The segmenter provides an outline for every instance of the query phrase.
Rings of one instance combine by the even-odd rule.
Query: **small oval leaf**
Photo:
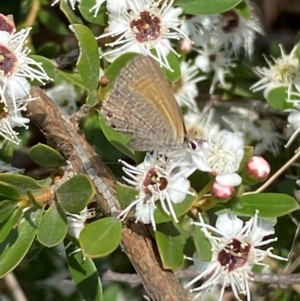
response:
[[[64,211],[58,202],[53,201],[51,205],[44,215],[39,227],[37,234],[37,238],[41,244],[48,247],[52,247],[58,245],[65,238],[67,233],[68,227],[67,219]]]
[[[58,188],[56,192],[56,196],[58,201],[67,212],[74,213],[78,213],[85,208],[90,201],[91,201],[95,194],[95,190],[88,176],[83,174],[80,174],[75,176],[63,184]]]
[[[158,248],[163,265],[164,269],[172,269],[170,270],[178,269],[182,267],[184,255],[183,252],[186,241],[188,235],[180,232],[179,229],[174,226],[170,221],[169,223],[162,223],[157,225],[157,229],[155,232],[155,236]]]
[[[172,52],[170,52],[167,57],[167,59],[172,70],[162,67],[162,70],[164,74],[170,83],[175,83],[181,79],[181,69],[179,63],[178,57]]]
[[[238,215],[253,216],[258,209],[260,217],[277,217],[285,215],[299,209],[299,205],[295,199],[289,195],[277,193],[260,193],[256,194],[251,194],[242,196],[239,202],[234,202],[233,204],[232,211]]]
[[[17,201],[21,199],[21,196],[17,188],[12,185],[11,184],[0,181],[0,200],[10,200]]]
[[[21,218],[23,213],[21,208],[18,208],[13,211],[13,212],[9,217],[0,224],[0,243],[2,243],[6,238],[15,225],[19,222]]]
[[[75,283],[78,289],[84,300],[99,301],[103,301],[102,294],[102,287],[100,278],[96,267],[92,259],[88,258],[84,258],[82,252],[73,243],[66,251],[69,268],[70,272]]]
[[[3,200],[5,201],[0,202],[0,223],[2,223],[7,219],[10,217],[10,216],[14,211],[17,207],[17,204],[14,202],[7,200]]]
[[[204,261],[210,261],[212,257],[212,250],[211,252],[212,247],[211,243],[209,241],[205,236],[203,230],[202,232],[201,227],[195,225],[193,236],[195,246],[197,255],[198,258]]]
[[[15,174],[0,174],[0,181],[7,183],[16,188],[17,188],[22,199],[23,197],[27,198],[27,191],[31,189],[31,192],[34,196],[48,191],[50,189],[46,186],[40,185],[38,182],[31,178],[23,175]]]
[[[121,221],[117,218],[113,217],[107,217],[96,221],[89,224],[81,231],[79,241],[84,256],[93,258],[105,256],[113,252],[119,245],[121,240],[122,232],[122,225]]]
[[[286,85],[281,86],[277,87],[267,90],[265,94],[265,97],[270,106],[276,109],[282,110],[286,109],[290,109],[293,108],[293,104],[286,101],[288,88]]]
[[[185,13],[193,15],[200,14],[218,14],[229,10],[233,8],[243,0],[212,0],[208,1],[190,0],[175,0],[174,2],[174,6],[178,6],[184,9]]]
[[[21,261],[27,253],[36,235],[37,229],[42,218],[43,210],[38,209],[34,208],[30,208],[25,212],[23,217],[17,229],[12,230],[7,237],[4,242],[0,244],[0,279],[6,275],[14,269]]]
[[[74,33],[77,39],[79,44],[80,52],[79,58],[77,63],[77,67],[80,74],[83,79],[88,85],[90,91],[97,89],[99,81],[100,62],[99,55],[98,46],[95,38],[93,34],[90,29],[86,26],[79,24],[75,24],[70,26],[70,28]]]
[[[41,166],[47,168],[54,168],[59,167],[67,163],[65,159],[59,152],[52,148],[44,144],[38,143],[30,149],[29,154],[32,160],[34,161]]]

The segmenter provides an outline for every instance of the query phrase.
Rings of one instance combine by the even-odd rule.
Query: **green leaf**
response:
[[[22,216],[23,212],[21,208],[16,208],[10,216],[0,224],[0,243],[2,243],[6,238],[12,229],[19,221]]]
[[[99,119],[100,125],[105,136],[112,145],[113,145],[120,151],[132,159],[134,159],[135,158],[134,151],[128,146],[127,145],[131,138],[130,136],[116,131],[111,128],[106,122],[102,116],[103,115],[99,114]]]
[[[162,67],[162,70],[169,82],[174,83],[175,83],[181,79],[181,70],[178,58],[173,52],[170,52],[167,57],[167,59],[172,70]]]
[[[93,34],[89,28],[83,25],[79,24],[75,24],[70,26],[70,28],[74,33],[78,41],[80,50],[80,55],[77,63],[77,67],[80,74],[85,83],[87,83],[90,91],[97,89],[99,80],[100,63],[98,47],[96,40]]]
[[[38,143],[30,149],[29,154],[32,160],[41,166],[47,168],[54,168],[59,167],[67,163],[65,159],[59,152],[52,148],[44,144]]]
[[[23,217],[17,229],[12,230],[7,237],[4,242],[0,244],[0,278],[2,278],[14,269],[19,264],[26,254],[31,246],[34,239],[40,222],[42,217],[43,211],[35,208],[30,208],[25,212]]]
[[[21,199],[21,196],[17,188],[16,188],[12,185],[11,184],[0,181],[0,201],[3,200],[12,200],[17,201]]]
[[[3,182],[7,183],[13,186],[18,188],[19,193],[21,196],[21,198],[26,197],[27,199],[27,190],[31,190],[32,194],[35,195],[41,194],[49,190],[49,188],[45,186],[40,185],[38,182],[33,179],[29,177],[17,174],[0,174],[0,183]]]
[[[47,247],[52,247],[58,245],[65,238],[67,233],[68,227],[67,219],[64,211],[58,202],[53,201],[51,205],[44,215],[39,227],[37,234],[37,238],[41,244]]]
[[[138,194],[138,191],[132,187],[126,185],[119,182],[117,182],[116,186],[116,190],[117,198],[119,202],[122,209],[124,209],[132,203],[135,199]]]
[[[56,72],[56,68],[53,62],[50,60],[42,56],[36,55],[29,55],[30,58],[37,62],[41,63],[43,68],[47,74],[51,79],[54,79]],[[40,86],[42,85],[39,81],[35,80],[34,81],[30,81],[30,84],[33,85]]]
[[[89,90],[89,87],[87,83],[83,81],[83,80],[80,74],[75,72],[68,72],[60,70],[57,71],[57,72],[62,78],[68,82],[77,86],[85,90]]]
[[[92,107],[99,103],[98,96],[98,91],[96,90],[89,92],[87,97],[86,104],[90,107]]]
[[[102,294],[102,287],[98,272],[96,267],[92,259],[88,258],[84,258],[82,253],[73,243],[66,251],[69,268],[70,272],[75,283],[80,293],[84,300],[97,301],[103,301]]]
[[[83,174],[80,174],[75,176],[63,184],[57,189],[56,193],[56,197],[58,201],[67,212],[74,213],[78,213],[85,208],[90,201],[91,201],[95,194],[95,190],[88,176]]]
[[[7,200],[3,200],[5,201],[0,202],[0,223],[2,223],[7,219],[9,218],[16,208],[18,208],[17,204],[14,202]]]
[[[259,212],[259,216],[266,217],[276,217],[283,216],[296,210],[299,210],[299,205],[295,199],[289,195],[277,193],[259,193],[257,194],[251,194],[245,195],[241,197],[240,202],[236,202],[233,204],[232,211],[239,215],[249,216],[253,216],[258,209]]]
[[[286,85],[282,85],[282,86],[277,87],[266,91],[265,96],[266,99],[270,106],[276,109],[280,109],[281,110],[286,109],[293,108],[293,107],[292,103],[287,103],[286,98],[287,100],[287,91],[288,87]]]
[[[121,240],[122,232],[122,225],[121,221],[117,218],[113,217],[107,217],[96,221],[89,224],[81,231],[79,241],[84,256],[93,258],[105,256],[113,252],[119,245]]]
[[[208,239],[204,234],[200,227],[196,225],[195,226],[193,233],[194,242],[196,250],[197,256],[200,259],[204,261],[210,261],[212,256],[212,250],[211,252],[212,247],[211,244]]]
[[[99,11],[95,18],[94,16],[94,13],[95,11],[90,12],[90,10],[95,4],[95,0],[81,0],[79,6],[79,10],[84,18],[89,22],[94,24],[103,25],[107,25],[107,21],[108,19],[106,7],[104,3],[102,3],[102,4]]]
[[[248,5],[245,1],[242,1],[242,2],[238,4],[235,8],[235,9],[238,13],[241,16],[245,19],[249,19],[251,16],[251,7],[249,6]]]
[[[185,13],[194,15],[201,14],[218,14],[229,10],[233,8],[239,3],[243,0],[212,0],[208,1],[198,0],[175,0],[174,2],[174,6],[179,6],[184,9]]]
[[[173,270],[181,268],[183,263],[183,255],[184,246],[189,235],[180,232],[173,224],[174,223],[168,222],[170,223],[162,223],[157,225],[157,229],[155,232],[155,236],[158,248],[162,262],[164,268]]]
[[[70,6],[68,1],[60,1],[60,7],[61,11],[62,11],[68,20],[70,24],[75,24],[73,23],[81,24],[84,22],[81,19]]]

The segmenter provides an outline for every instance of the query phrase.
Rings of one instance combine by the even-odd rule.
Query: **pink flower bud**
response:
[[[193,44],[190,40],[186,39],[182,39],[180,42],[180,50],[185,53],[188,53],[192,51]]]
[[[234,186],[223,186],[219,184],[219,183],[215,181],[212,186],[211,191],[212,196],[216,197],[217,198],[221,201],[226,201],[230,199],[233,195],[235,193],[235,189]]]
[[[6,16],[2,14],[0,14],[0,31],[5,31],[9,33],[10,34],[14,32],[16,28],[14,23],[13,16],[11,15]]]
[[[265,180],[268,176],[270,173],[270,166],[269,164],[263,157],[259,156],[253,156],[247,161],[245,165],[247,174],[253,179],[258,180]]]

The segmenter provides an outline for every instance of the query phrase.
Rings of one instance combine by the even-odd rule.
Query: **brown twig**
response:
[[[254,274],[254,282],[262,282],[276,285],[287,286],[291,286],[300,283],[300,274]],[[102,275],[101,279],[105,282],[121,282],[129,284],[133,287],[137,286],[141,284],[141,279],[138,275],[134,274],[124,274],[118,273],[108,270]],[[185,279],[185,280],[194,278],[200,274],[195,267],[192,266],[187,269],[180,271],[174,273],[180,279]]]
[[[13,298],[13,300],[18,301],[27,301],[27,299],[20,286],[14,274],[12,273],[8,273],[3,279],[4,282],[6,286],[10,292]]]
[[[45,95],[41,89],[32,86],[31,93],[32,97],[37,97],[35,101],[29,103],[27,108],[30,119],[37,124],[47,139],[49,144],[63,154],[71,163],[75,172],[88,174],[97,187],[96,195],[97,201],[103,214],[107,216],[119,208],[115,188],[116,180],[114,176],[88,143],[83,136],[79,134],[75,125],[61,116],[58,110],[51,100]],[[139,223],[137,224],[130,224],[123,229],[122,244],[123,249],[138,273],[141,277],[144,286],[151,300],[156,301],[189,301],[188,293],[180,284],[175,276],[171,271],[165,270],[162,267],[155,244],[152,239],[147,226]]]

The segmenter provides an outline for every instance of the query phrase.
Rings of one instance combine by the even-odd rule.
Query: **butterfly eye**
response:
[[[113,129],[117,129],[117,125],[115,123],[111,123],[110,125]]]
[[[193,150],[197,150],[198,148],[198,143],[195,141],[191,140],[188,145],[189,145],[189,147]]]

